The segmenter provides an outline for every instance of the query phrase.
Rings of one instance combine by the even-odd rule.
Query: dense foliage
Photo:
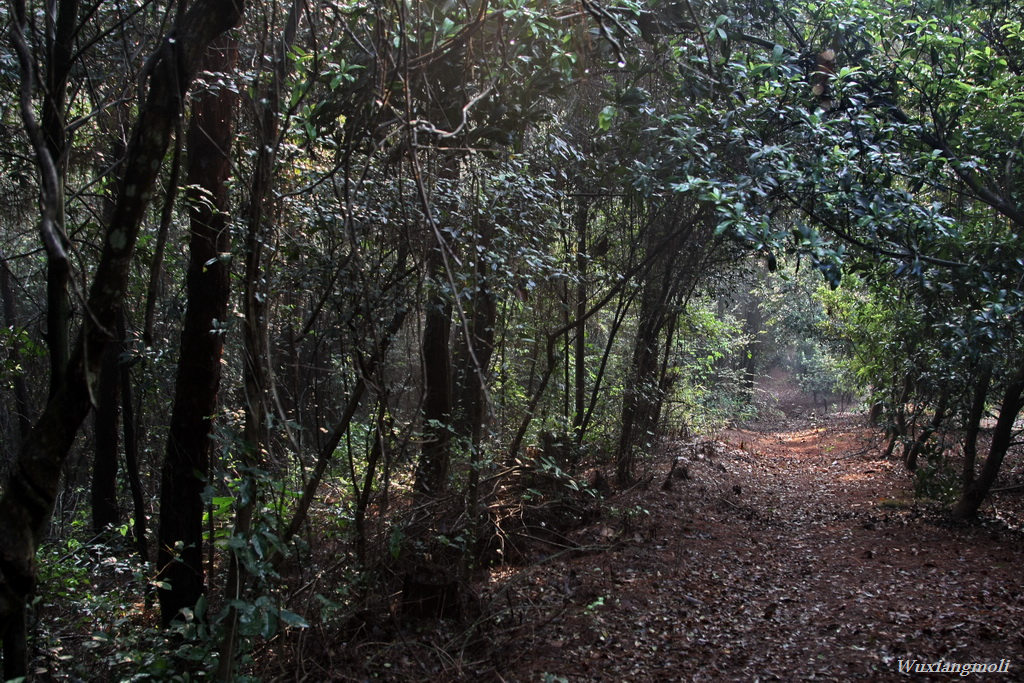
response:
[[[1024,13],[1006,2],[826,3],[568,2],[364,3],[96,3],[15,1],[3,15],[0,266],[3,487],[0,502],[0,621],[8,679],[64,657],[53,629],[77,628],[90,610],[105,624],[94,640],[95,661],[66,662],[68,676],[169,677],[192,670],[227,679],[251,671],[257,645],[314,620],[346,630],[367,611],[386,609],[410,618],[459,616],[468,575],[483,564],[529,560],[523,547],[554,508],[560,524],[584,518],[607,487],[634,484],[663,434],[706,430],[772,410],[755,389],[761,375],[781,368],[824,405],[843,393],[869,398],[910,470],[925,456],[922,492],[950,501],[957,516],[976,515],[1012,443],[1024,396],[1021,332],[1024,207]],[[990,411],[997,419],[983,464],[975,463],[982,423]],[[118,589],[92,595],[85,572]],[[156,595],[162,628],[148,622]]]

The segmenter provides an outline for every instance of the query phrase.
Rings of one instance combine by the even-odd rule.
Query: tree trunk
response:
[[[1024,366],[1019,366],[1006,388],[1000,408],[999,415],[988,454],[977,479],[965,488],[959,501],[953,509],[953,518],[964,519],[975,516],[996,478],[1001,467],[1002,462],[1012,442],[1014,425],[1022,407],[1021,397],[1024,392]]]
[[[446,239],[435,214],[440,213],[442,220],[450,224],[457,215],[456,187],[460,173],[457,156],[451,153],[443,153],[440,163],[439,178],[450,183],[444,196],[444,205],[439,213],[430,203],[423,184],[419,184],[420,201],[426,217],[426,238],[427,250],[424,260],[424,281],[427,292],[421,353],[423,376],[423,444],[416,470],[414,488],[419,495],[429,499],[446,492],[450,467],[454,401],[451,350],[451,322],[454,303],[460,292],[447,290],[456,286],[450,280],[448,255],[453,247]],[[411,148],[414,169],[419,165],[415,149]],[[455,78],[458,74],[448,74],[448,78]]]
[[[625,393],[621,418],[621,429],[616,461],[616,475],[619,486],[627,486],[632,483],[636,451],[645,446],[648,433],[652,427],[651,419],[656,401],[657,375],[659,352],[658,338],[662,324],[661,307],[657,305],[660,295],[654,283],[647,283],[642,297],[639,324],[634,346],[628,385]]]
[[[449,344],[452,306],[450,297],[444,293],[441,285],[434,280],[440,267],[440,247],[432,249],[428,268],[433,294],[427,299],[422,345],[422,356],[424,383],[423,410],[423,424],[424,440],[415,476],[415,491],[429,498],[436,497],[446,490],[450,461],[451,423],[453,399]]]
[[[61,258],[50,258],[47,263],[47,329],[45,335],[50,361],[50,383],[49,396],[52,398],[66,382],[65,374],[69,363],[69,329],[71,317],[71,310],[67,290],[70,274],[68,263]]]
[[[60,251],[48,250],[47,269],[47,323],[46,340],[50,356],[50,397],[64,382],[70,351],[70,328],[72,313],[68,287],[71,275],[69,262],[64,254],[69,246],[66,238],[64,200],[67,165],[67,132],[65,124],[67,112],[67,85],[73,64],[74,44],[79,6],[78,0],[60,0],[57,4],[54,30],[46,33],[45,85],[42,112],[42,131],[56,174],[54,190],[54,232],[61,245]]]
[[[152,256],[149,263],[148,283],[143,314],[142,337],[147,347],[153,345],[153,330],[157,301],[161,293],[166,246],[175,215],[174,208],[177,202],[180,180],[181,155],[183,144],[180,130],[177,130],[169,176],[166,181],[167,189],[164,198]]]
[[[743,372],[743,383],[748,393],[753,397],[754,388],[757,383],[757,368],[761,358],[764,341],[761,334],[764,324],[763,315],[759,303],[756,299],[751,298],[746,303],[743,315],[743,332],[750,340],[745,346],[741,367]],[[816,395],[814,399],[815,409],[817,402]]]
[[[676,379],[674,373],[670,372],[670,366],[675,336],[678,326],[678,315],[669,315],[665,337],[665,342],[658,372],[657,387],[658,385],[657,398],[653,411],[652,421],[655,426],[661,423],[664,409],[665,399],[669,396]]]
[[[455,356],[455,416],[453,422],[453,436],[468,447],[470,462],[466,492],[467,508],[474,520],[477,500],[477,487],[479,480],[480,450],[488,417],[487,378],[495,343],[495,327],[497,316],[497,301],[488,281],[489,261],[483,256],[491,251],[493,239],[493,225],[484,225],[479,228],[479,239],[474,267],[474,279],[472,298],[465,313],[468,319],[458,338]]]
[[[906,403],[910,396],[913,386],[913,381],[912,377],[909,373],[905,376],[901,394],[898,398],[896,403],[893,407],[893,422],[890,428],[891,432],[890,436],[890,440],[883,455],[883,459],[888,459],[892,454],[898,441],[908,432],[906,417]]]
[[[633,482],[633,470],[637,450],[650,447],[650,440],[656,428],[657,407],[660,402],[659,369],[660,347],[659,338],[667,320],[673,291],[673,283],[678,277],[674,272],[676,265],[670,256],[674,250],[663,244],[663,235],[654,234],[650,240],[649,251],[653,252],[657,243],[660,251],[650,270],[645,275],[640,296],[640,309],[638,313],[638,327],[634,344],[628,382],[623,401],[620,438],[616,458],[616,476],[620,486],[626,486]]]
[[[635,458],[639,449],[649,447],[657,429],[661,402],[660,338],[673,313],[673,302],[679,298],[691,273],[696,272],[700,249],[685,254],[682,249],[699,229],[709,232],[713,229],[705,207],[674,202],[660,208],[652,214],[644,242],[646,267],[641,286],[637,330],[623,403],[620,437],[616,457],[616,476],[620,487],[632,483]]]
[[[905,467],[912,472],[917,470],[917,459],[928,440],[939,428],[945,416],[947,409],[949,397],[949,390],[944,388],[942,393],[936,406],[934,415],[932,421],[923,429],[916,439],[906,447],[904,462]]]
[[[226,88],[196,95],[188,135],[188,193],[190,224],[189,261],[186,284],[187,300],[167,449],[162,472],[158,551],[159,578],[171,585],[159,592],[162,622],[167,626],[183,608],[193,607],[204,590],[202,550],[203,491],[206,485],[211,451],[212,415],[216,412],[224,334],[217,328],[226,318],[230,290],[228,262],[223,257],[230,250],[230,232],[227,225],[228,194],[227,183],[231,168],[229,154],[232,138],[232,117],[236,96]],[[209,51],[203,65],[211,72],[229,71],[235,65],[235,43],[221,38]]]
[[[981,423],[985,414],[985,409],[992,377],[992,368],[991,364],[986,363],[977,382],[967,417],[964,433],[963,449],[964,459],[961,480],[962,487],[965,492],[974,480],[977,454],[977,442],[981,427]]]
[[[3,643],[4,680],[10,680],[14,679],[25,680],[28,663],[27,634],[27,610],[25,601],[23,600],[9,607],[5,605],[4,619],[0,628],[0,637]]]

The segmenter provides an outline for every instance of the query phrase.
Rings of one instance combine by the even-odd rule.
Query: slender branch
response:
[[[68,266],[68,260],[63,237],[59,231],[58,220],[60,188],[59,173],[56,162],[47,144],[33,108],[33,100],[35,61],[25,39],[26,22],[26,8],[24,0],[14,0],[14,25],[11,35],[18,58],[21,78],[19,93],[19,108],[24,127],[34,151],[40,174],[41,209],[40,234],[50,260]]]

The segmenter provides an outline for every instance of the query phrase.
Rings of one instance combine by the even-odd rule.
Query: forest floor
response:
[[[999,501],[985,510],[983,523],[959,524],[949,522],[941,505],[914,499],[912,481],[895,461],[882,461],[875,430],[865,428],[863,416],[840,415],[819,419],[797,418],[753,429],[729,429],[713,442],[668,444],[649,486],[616,496],[614,505],[634,512],[581,531],[581,540],[608,545],[590,554],[516,570],[494,570],[496,591],[509,591],[508,603],[531,605],[493,668],[477,669],[476,678],[511,681],[732,680],[899,680],[901,661],[1007,663],[1006,680],[1020,679],[1024,666],[1024,536],[1020,528],[1020,500]],[[669,490],[662,488],[675,457],[686,478],[672,476]],[[934,674],[934,680],[950,680],[951,674]]]
[[[914,482],[896,459],[884,460],[877,428],[868,428],[862,415],[842,414],[816,417],[804,404],[783,406],[778,421],[722,431],[714,439],[666,442],[640,485],[609,498],[600,519],[566,534],[563,551],[553,551],[521,566],[494,567],[474,586],[482,614],[472,627],[453,627],[443,635],[427,625],[361,661],[360,672],[341,680],[613,681],[898,680],[902,666],[947,662],[1004,665],[1003,680],[1020,680],[1024,671],[1024,499],[1019,491],[1006,491],[987,503],[978,522],[956,523],[948,519],[946,504],[914,496]],[[1019,483],[1024,473],[1017,457],[996,486]],[[951,680],[955,673],[914,674],[915,679]]]

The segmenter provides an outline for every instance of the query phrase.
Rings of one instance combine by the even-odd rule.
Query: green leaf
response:
[[[194,612],[196,620],[201,620],[203,619],[207,609],[207,604],[205,595],[201,595],[197,601]]]
[[[279,616],[283,622],[289,626],[300,628],[308,628],[309,626],[308,622],[300,615],[285,609],[281,609],[279,612]]]

